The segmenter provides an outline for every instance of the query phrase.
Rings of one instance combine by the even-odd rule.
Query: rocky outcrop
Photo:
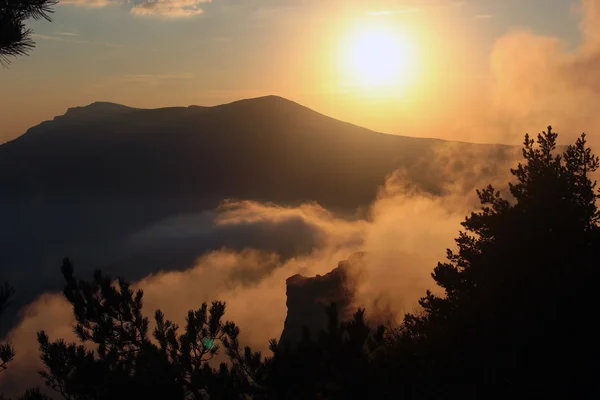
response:
[[[323,276],[307,277],[298,274],[288,278],[286,282],[287,290],[287,314],[280,342],[296,343],[302,338],[303,326],[307,327],[313,336],[327,327],[327,317],[324,309],[335,302],[341,320],[349,319],[355,311],[352,306],[356,283],[356,272],[362,263],[363,253],[355,253],[347,260],[341,261],[335,269]]]

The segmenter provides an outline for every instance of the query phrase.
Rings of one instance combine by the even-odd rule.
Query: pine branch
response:
[[[0,65],[7,67],[10,62],[10,57],[22,56],[26,55],[36,46],[32,38],[33,31],[25,26],[25,20],[32,19],[37,20],[44,19],[51,22],[50,14],[54,11],[53,7],[58,3],[58,0],[0,0]]]

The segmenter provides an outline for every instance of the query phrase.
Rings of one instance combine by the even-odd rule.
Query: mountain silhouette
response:
[[[103,102],[68,109],[65,114],[31,128],[23,135],[0,146],[0,249],[3,259],[0,281],[8,280],[19,288],[14,303],[25,304],[44,291],[61,289],[60,277],[56,273],[56,263],[68,254],[81,265],[101,267],[107,272],[133,280],[160,269],[188,267],[202,251],[225,245],[214,241],[205,248],[196,245],[185,251],[173,251],[163,258],[139,254],[138,266],[128,265],[126,270],[114,263],[122,239],[168,217],[213,209],[225,199],[257,200],[290,205],[312,200],[335,212],[351,215],[374,200],[380,187],[394,170],[402,168],[416,185],[435,194],[445,178],[436,161],[437,150],[448,143],[441,140],[416,138],[379,133],[328,117],[281,97],[269,96],[210,107],[197,106],[141,109]],[[495,161],[515,152],[511,147],[459,143],[460,149],[487,149],[486,162],[493,167]],[[459,160],[453,168],[464,169],[465,161]]]
[[[265,97],[214,107],[179,107],[148,110],[131,108],[109,103],[94,103],[88,106],[69,109],[66,114],[32,128],[24,135],[0,147],[0,180],[3,190],[15,190],[33,193],[86,196],[184,196],[214,204],[227,197],[285,202],[308,200],[318,202],[327,207],[348,209],[367,204],[374,199],[375,187],[383,183],[385,176],[399,166],[408,164],[432,145],[434,141],[380,134],[326,117],[290,101],[277,97]]]

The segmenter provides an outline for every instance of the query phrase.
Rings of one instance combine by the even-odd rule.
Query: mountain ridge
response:
[[[278,95],[267,95],[256,97],[246,98],[225,103],[208,106],[192,104],[187,106],[172,106],[148,108],[135,107],[108,101],[95,101],[86,105],[69,107],[64,114],[55,116],[53,119],[44,121],[30,128],[23,134],[0,145],[6,144],[18,139],[38,127],[45,127],[49,123],[62,120],[66,117],[104,118],[117,116],[135,112],[163,111],[167,110],[214,111],[229,111],[233,108],[248,106],[276,107],[280,105],[296,112],[301,112],[308,116],[317,117],[343,124],[353,128],[363,130],[373,134],[389,136],[396,136],[419,140],[433,140],[437,141],[487,147],[490,146],[515,147],[510,145],[478,143],[430,137],[414,136],[403,134],[381,132],[349,122],[334,118],[294,101]]]

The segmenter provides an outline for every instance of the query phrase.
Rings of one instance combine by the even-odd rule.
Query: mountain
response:
[[[66,114],[32,128],[19,138],[0,146],[0,181],[3,195],[18,193],[87,197],[132,197],[188,198],[214,204],[224,198],[233,197],[281,202],[316,201],[328,208],[347,210],[371,203],[375,196],[375,189],[394,168],[411,165],[443,142],[439,140],[414,138],[378,133],[327,117],[283,98],[271,96],[212,107],[179,107],[156,109],[137,109],[109,103],[94,103],[88,106],[69,109]]]
[[[136,109],[108,103],[94,103],[88,106],[69,109],[66,114],[32,128],[24,135],[0,147],[0,181],[4,190],[51,195],[102,196],[131,196],[186,197],[216,202],[228,197],[285,202],[303,200],[314,200],[331,207],[351,208],[370,202],[374,196],[373,187],[383,182],[385,175],[424,151],[433,141],[380,134],[331,119],[282,98],[266,97],[214,107],[181,107],[150,110]]]
[[[31,128],[24,135],[0,146],[0,250],[3,265],[0,271],[0,281],[7,279],[19,288],[15,303],[24,304],[46,290],[60,290],[61,278],[57,268],[63,256],[72,256],[79,265],[85,264],[92,268],[99,267],[129,279],[137,279],[158,269],[187,267],[203,251],[224,245],[213,241],[209,247],[196,247],[187,252],[173,251],[163,258],[141,254],[137,259],[144,267],[123,266],[116,263],[123,239],[153,224],[170,217],[211,210],[226,198],[293,204],[312,200],[335,212],[350,215],[371,203],[388,175],[402,167],[411,181],[434,194],[441,190],[448,161],[438,162],[440,150],[449,145],[463,155],[475,154],[483,148],[486,152],[484,171],[493,174],[496,161],[508,157],[515,150],[505,146],[486,146],[383,134],[333,119],[284,98],[269,96],[212,107],[199,106],[141,109],[101,102],[69,109],[65,114]],[[460,173],[474,161],[468,157],[450,161],[453,171]]]

